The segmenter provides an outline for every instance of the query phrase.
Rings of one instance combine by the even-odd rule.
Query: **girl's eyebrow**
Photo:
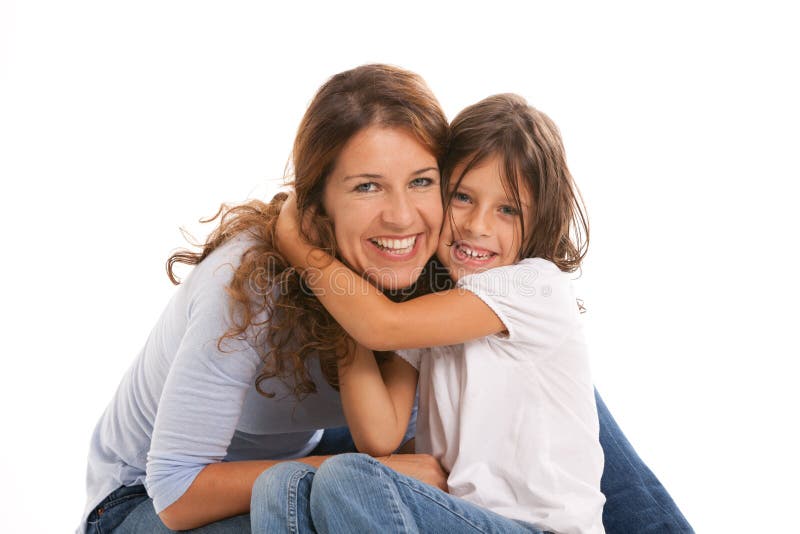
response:
[[[463,190],[469,194],[474,195],[474,190],[468,186],[467,186],[462,183],[457,186],[454,190]],[[530,209],[530,205],[521,199],[520,198],[520,203],[521,207],[527,210]],[[513,204],[513,198],[507,197],[504,200],[504,202],[508,202]]]
[[[379,174],[365,173],[350,175],[344,177],[342,181],[347,181],[353,179],[382,179],[385,177]],[[409,174],[412,176],[424,173],[430,171],[434,171],[438,172],[438,167],[427,167],[420,169],[416,170]]]

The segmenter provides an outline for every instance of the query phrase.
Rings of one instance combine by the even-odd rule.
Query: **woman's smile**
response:
[[[439,173],[436,158],[412,135],[403,129],[373,126],[366,128],[352,137],[343,149],[326,185],[323,205],[334,225],[337,247],[340,257],[353,269],[382,289],[401,289],[414,284],[436,249],[443,213],[441,202]]]

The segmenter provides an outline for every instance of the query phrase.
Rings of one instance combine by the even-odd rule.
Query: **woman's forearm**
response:
[[[176,501],[159,514],[164,525],[173,530],[185,530],[195,528],[230,517],[249,512],[252,488],[259,475],[265,470],[280,462],[280,460],[259,460],[255,461],[220,462],[208,465],[199,473],[185,493]],[[312,456],[295,460],[319,467],[328,456]]]
[[[200,472],[184,495],[159,514],[164,525],[172,530],[186,530],[199,527],[220,520],[249,512],[253,485],[260,474],[265,470],[283,461],[280,460],[257,460],[255,461],[221,462],[208,465]],[[401,473],[446,491],[446,474],[434,458],[425,454],[403,454],[377,458],[385,465]],[[311,456],[294,460],[305,463],[317,468],[330,456]]]

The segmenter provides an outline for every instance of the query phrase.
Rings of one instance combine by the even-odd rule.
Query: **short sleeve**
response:
[[[569,275],[561,271],[551,262],[538,258],[530,258],[513,265],[496,268],[464,277],[458,281],[457,286],[473,293],[492,309],[506,327],[507,334],[500,337],[512,342],[526,342],[540,352],[549,352],[559,346],[578,323],[578,309]]]
[[[404,349],[402,350],[395,350],[396,354],[411,365],[417,370],[419,370],[421,358],[421,353],[423,349]]]

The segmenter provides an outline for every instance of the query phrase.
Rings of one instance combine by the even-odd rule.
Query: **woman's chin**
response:
[[[366,274],[367,279],[380,290],[387,293],[398,292],[411,291],[418,280],[423,268],[419,267],[406,270],[391,270],[387,269]]]

